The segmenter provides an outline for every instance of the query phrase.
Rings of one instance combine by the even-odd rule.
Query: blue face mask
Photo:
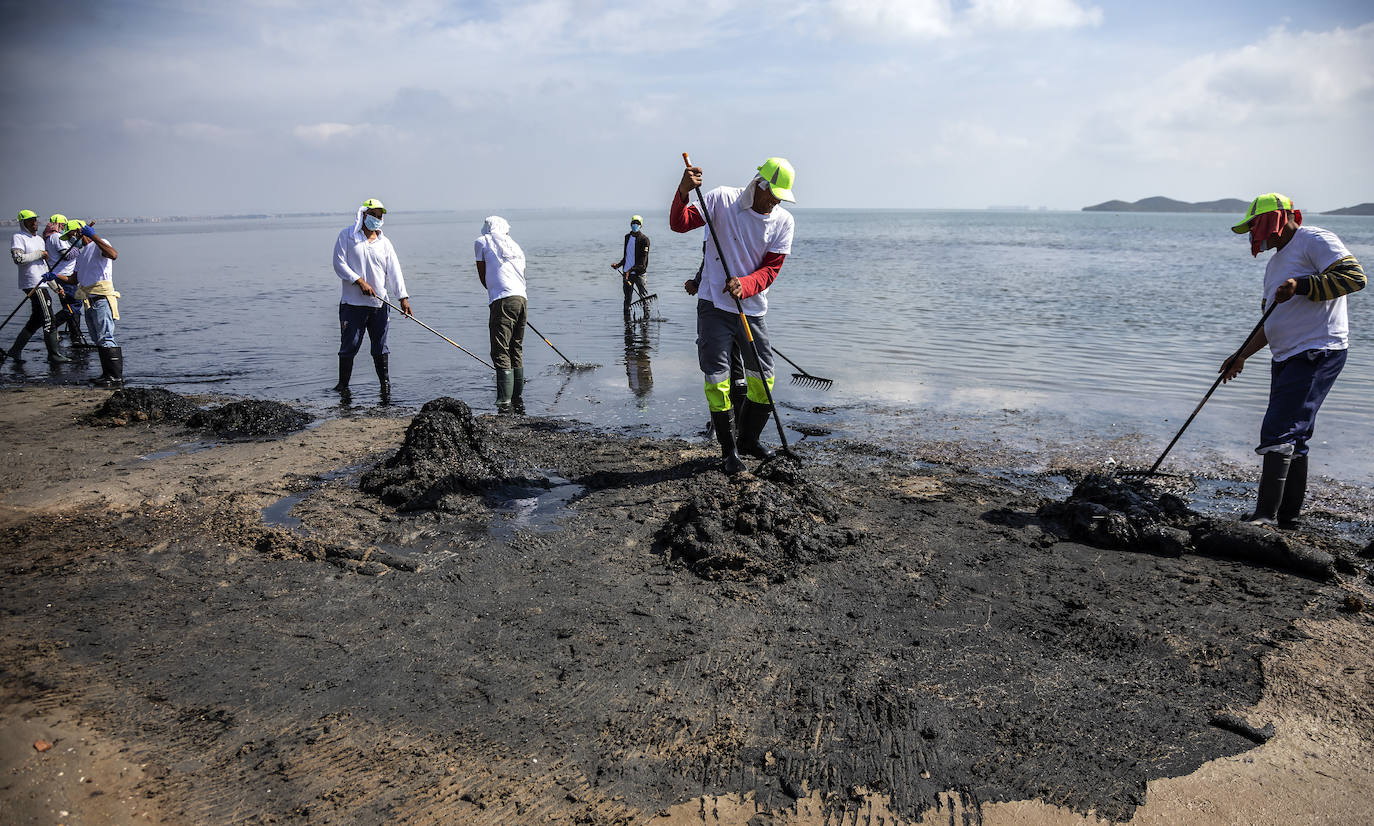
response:
[[[381,229],[384,222],[383,218],[376,217],[370,214],[364,215],[364,226],[370,231],[377,231]]]
[[[637,223],[632,223],[630,227],[631,232],[634,233],[639,232],[641,228],[641,225]]]

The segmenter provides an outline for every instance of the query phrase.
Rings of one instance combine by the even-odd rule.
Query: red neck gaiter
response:
[[[1250,234],[1252,257],[1257,257],[1258,253],[1266,248],[1266,242],[1273,236],[1281,234],[1291,216],[1300,227],[1302,223],[1301,210],[1276,210],[1257,216],[1252,220]]]

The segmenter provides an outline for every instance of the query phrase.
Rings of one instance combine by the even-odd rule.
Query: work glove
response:
[[[92,240],[95,238],[95,234],[92,228],[88,225],[82,227],[80,231],[82,236]]]

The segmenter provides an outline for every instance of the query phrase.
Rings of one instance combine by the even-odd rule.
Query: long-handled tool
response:
[[[527,319],[526,323],[535,333],[563,359],[568,369],[579,371],[594,369],[600,366],[596,364],[584,364],[574,363],[569,359],[551,343],[551,341],[541,333]]]
[[[489,369],[495,369],[494,366],[457,343],[412,315],[408,315],[399,307],[385,299],[380,299],[386,304],[409,318],[463,352],[475,359]]]
[[[1148,471],[1132,470],[1119,470],[1117,475],[1132,476],[1140,476],[1147,479],[1155,474],[1162,462],[1226,376],[1236,358],[1249,344],[1262,328],[1266,320],[1278,305],[1278,302],[1271,299],[1270,304],[1241,346],[1225,364],[1214,382],[1179,430]]]
[[[820,377],[809,373],[785,355],[774,346],[772,351],[800,372],[792,374],[792,384],[814,387],[823,390],[829,390],[833,384],[833,379]]]
[[[722,248],[711,221],[710,214],[699,186],[693,186],[709,233],[713,241],[727,281],[731,278]],[[774,401],[772,393],[767,381],[760,375],[760,381],[769,404],[773,411],[773,416],[780,440],[782,452],[793,458],[797,458],[788,445],[781,421],[781,413]],[[740,300],[735,298],[736,307],[748,342],[752,350],[756,362],[761,372],[762,366],[758,348]],[[692,167],[688,154],[683,152],[682,157],[687,168]]]
[[[33,295],[41,288],[42,282],[25,293],[23,297],[19,303],[11,313],[0,324],[0,329],[7,325],[10,321],[30,298]],[[48,263],[48,272],[50,275],[57,265],[66,259],[67,255],[77,248],[77,244],[71,244],[55,262]]]

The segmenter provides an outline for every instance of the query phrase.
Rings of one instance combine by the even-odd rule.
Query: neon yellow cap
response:
[[[55,213],[49,217],[48,222],[54,224],[62,225],[67,223],[68,219],[65,215]]]
[[[66,229],[61,235],[65,237],[78,232],[86,225],[84,221],[72,219],[66,222]]]
[[[380,209],[385,214],[387,211],[381,201],[377,199],[368,198],[362,205],[364,211],[375,209]]]
[[[34,211],[26,209],[22,209],[18,213],[17,217],[20,222],[38,217]]]
[[[793,167],[785,158],[773,157],[766,160],[757,170],[760,176],[768,183],[771,193],[780,200],[796,203],[792,191],[795,174]]]
[[[632,215],[631,219],[631,223],[638,223],[642,225],[644,223],[642,217],[638,215]]]
[[[1251,221],[1259,215],[1278,210],[1293,210],[1293,204],[1292,200],[1278,193],[1266,193],[1255,198],[1251,203],[1245,217],[1231,228],[1235,234],[1244,234],[1249,231]]]

